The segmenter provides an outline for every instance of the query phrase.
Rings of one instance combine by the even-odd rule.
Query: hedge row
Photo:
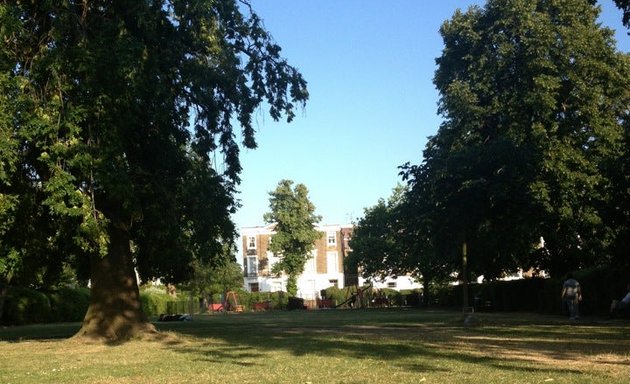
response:
[[[2,325],[20,325],[40,323],[65,322],[75,322],[83,319],[89,305],[90,293],[89,288],[65,288],[54,291],[44,292],[22,287],[11,287],[7,293],[3,308]],[[144,313],[151,318],[156,318],[162,314],[194,313],[205,312],[206,306],[196,298],[192,300],[184,291],[177,297],[172,297],[159,288],[148,288],[140,291],[140,300]],[[251,293],[240,289],[236,294],[237,305],[241,305],[246,310],[254,309],[254,303],[265,303],[269,309],[287,309],[288,295],[283,292],[255,292]],[[223,298],[219,295],[215,295],[208,301],[221,304]]]
[[[89,304],[90,292],[89,288],[65,288],[48,292],[44,292],[22,287],[12,287],[8,290],[3,307],[2,320],[2,325],[20,325],[40,323],[65,322],[74,322],[83,320]],[[166,313],[179,313],[188,312],[189,301],[184,302],[156,289],[141,290],[140,298],[142,307],[146,315],[153,318]]]
[[[13,287],[8,290],[3,307],[2,320],[2,324],[9,325],[20,325],[38,323],[61,322],[68,322],[81,321],[86,313],[89,302],[89,289],[85,288],[63,288],[58,290],[47,292],[43,292],[21,287]]]
[[[12,287],[8,292],[3,306],[2,325],[19,325],[36,323],[81,321],[86,313],[89,302],[89,288],[65,288],[54,291],[42,292],[26,288]],[[535,311],[549,313],[561,313],[563,309],[560,298],[562,279],[533,279],[499,281],[481,284],[469,284],[469,304],[480,310],[509,311]],[[630,269],[595,268],[574,273],[583,290],[583,300],[579,310],[584,314],[607,314],[611,300],[622,298],[630,278]],[[206,310],[205,303],[195,298],[193,302],[184,292],[178,298],[174,298],[158,288],[150,288],[141,291],[140,297],[143,310],[147,316],[155,318],[162,314],[191,313],[198,313]],[[377,291],[367,291],[363,297],[364,305],[417,306],[421,305],[421,294],[417,291],[398,291],[391,289],[384,289]],[[242,306],[244,310],[253,310],[256,303],[265,303],[265,307],[271,309],[286,309],[289,302],[288,294],[281,292],[250,292],[238,289],[236,296],[237,304]],[[437,288],[430,304],[445,307],[454,307],[461,306],[463,301],[462,285]],[[355,287],[340,289],[333,286],[320,292],[321,298],[331,300],[338,305],[344,302],[356,291]],[[221,303],[224,298],[220,295],[214,295],[208,299],[209,303]]]
[[[421,304],[421,294],[419,290],[404,290],[398,291],[393,289],[385,288],[379,290],[365,289],[367,287],[361,287],[362,291],[363,306],[373,307],[371,306],[408,306],[419,307]],[[335,286],[324,289],[319,293],[322,299],[332,300],[336,305],[340,305],[347,301],[351,296],[357,292],[356,287],[338,288]],[[345,304],[341,307],[346,307],[349,305]]]
[[[520,280],[504,281],[498,281],[481,284],[469,284],[469,305],[474,306],[479,310],[510,311],[533,311],[558,314],[563,312],[562,302],[560,296],[562,288],[563,278],[548,279],[533,278]],[[587,315],[600,315],[608,313],[611,301],[623,297],[626,285],[630,282],[630,270],[624,269],[600,268],[594,268],[575,272],[574,276],[580,283],[583,294],[583,300],[580,305],[580,313]],[[454,307],[463,305],[463,296],[462,285],[443,287],[438,289],[432,301],[439,306]]]
[[[191,298],[187,292],[180,292],[176,298],[172,297],[161,291],[155,289],[141,290],[141,301],[144,312],[150,317],[157,317],[162,314],[175,314],[190,313],[194,314],[207,311],[207,305],[214,303],[217,304],[222,304],[225,298],[220,294],[215,294],[203,301],[197,297]],[[289,299],[287,293],[283,292],[250,292],[240,289],[233,292],[234,296],[230,295],[229,300],[230,304],[240,306],[246,311],[254,309],[256,303],[264,303],[267,309],[286,309],[288,304]]]

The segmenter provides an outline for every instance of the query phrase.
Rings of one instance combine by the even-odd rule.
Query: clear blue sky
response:
[[[314,1],[298,0],[251,0],[252,6],[283,50],[283,56],[301,71],[308,82],[310,97],[305,110],[299,111],[293,123],[275,122],[262,109],[254,116],[259,147],[255,150],[242,150],[241,157],[243,172],[238,197],[243,205],[234,216],[237,227],[263,225],[263,214],[268,211],[269,194],[282,178],[305,184],[324,224],[346,224],[361,217],[365,207],[373,206],[379,198],[387,198],[399,180],[397,167],[406,162],[419,164],[427,137],[436,133],[441,120],[436,111],[438,94],[432,83],[436,59],[441,53],[442,41],[438,31],[443,21],[450,18],[456,9],[484,3],[483,1],[461,0],[422,1],[418,0],[379,1],[375,0]],[[622,12],[614,7],[613,0],[602,0],[602,22],[617,30],[618,47],[625,52],[630,51],[630,39],[621,23]]]

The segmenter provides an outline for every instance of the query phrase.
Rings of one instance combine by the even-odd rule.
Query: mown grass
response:
[[[630,323],[626,321],[584,321],[572,323],[562,318],[529,314],[476,314],[471,325],[465,326],[460,313],[413,310],[331,310],[323,311],[251,313],[197,316],[193,322],[156,324],[161,331],[158,337],[115,345],[89,344],[65,337],[72,336],[80,324],[64,324],[5,328],[0,330],[0,383],[344,383],[626,383],[630,381]]]

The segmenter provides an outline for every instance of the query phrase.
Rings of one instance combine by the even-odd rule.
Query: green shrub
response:
[[[405,306],[420,307],[422,304],[421,295],[421,291],[417,289],[413,290],[401,290],[400,293],[402,300],[402,305]]]
[[[252,303],[252,299],[251,297],[252,293],[246,290],[242,289],[238,289],[233,291],[234,292],[236,296],[237,304],[243,306],[243,309],[248,310],[252,308],[251,303]]]
[[[193,303],[189,300],[183,299],[172,299],[166,302],[166,310],[160,313],[171,314],[181,314],[194,312],[194,307],[195,303]]]
[[[90,290],[87,288],[62,288],[49,294],[49,297],[51,310],[49,320],[53,322],[70,322],[81,321],[84,317],[88,309],[90,298]]]
[[[272,310],[273,309],[286,309],[288,301],[288,293],[280,291],[274,292],[246,292],[242,296],[247,298],[247,301],[243,301],[246,305],[246,309],[253,309],[255,303],[259,303],[268,302]]]
[[[168,313],[168,303],[174,300],[172,297],[164,292],[151,289],[141,291],[140,296],[141,305],[144,312],[146,316],[151,317],[156,317],[162,314]]]
[[[322,299],[332,300],[336,305],[340,305],[349,299],[356,290],[354,287],[349,287],[341,289],[336,286],[331,286],[321,291],[320,295]]]
[[[210,302],[213,303],[222,303],[223,301],[223,295],[218,293],[213,293],[215,294],[210,295]]]
[[[604,267],[597,267],[574,272],[575,277],[580,283],[582,290],[583,301],[580,305],[580,312],[587,314],[607,314],[610,308],[610,304],[613,299],[621,299],[626,291],[626,286],[630,281],[630,268]],[[557,291],[558,298],[561,291]]]
[[[433,297],[432,295],[432,303],[429,305],[434,305],[442,307],[452,307],[457,305],[461,305],[461,294],[457,289],[458,286],[446,285],[435,286]]]
[[[386,298],[391,306],[402,306],[403,304],[403,298],[401,294],[401,293],[394,289],[390,288],[383,288],[378,291],[378,295],[379,295]]]
[[[490,303],[492,310],[501,311],[535,311],[547,313],[559,314],[563,312],[561,296],[563,277],[547,279],[537,278],[504,281],[496,281],[479,284],[469,284],[469,305],[477,305]],[[630,270],[621,268],[605,267],[597,267],[574,272],[575,277],[580,283],[583,293],[583,300],[580,305],[580,312],[585,315],[603,315],[608,314],[610,303],[614,299],[621,299],[630,275]],[[462,285],[455,286],[442,286],[435,290],[435,303],[441,306],[454,307],[462,306]]]
[[[287,309],[290,310],[301,310],[306,309],[305,305],[304,304],[304,299],[297,297],[289,297],[288,300]]]
[[[49,299],[45,294],[28,288],[18,287],[11,287],[8,291],[5,301],[3,311],[2,323],[13,325],[19,325],[39,323],[45,323],[49,321],[51,308]]]

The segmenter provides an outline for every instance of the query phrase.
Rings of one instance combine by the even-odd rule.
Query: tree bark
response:
[[[128,231],[122,226],[110,223],[109,228],[110,243],[106,257],[91,256],[91,296],[90,303],[81,328],[75,337],[84,337],[112,341],[122,341],[156,331],[143,312],[140,300],[138,286],[130,246],[130,239]]]
[[[7,286],[2,285],[1,287],[0,285],[0,324],[2,324],[3,314],[3,310],[6,297],[8,290]]]

